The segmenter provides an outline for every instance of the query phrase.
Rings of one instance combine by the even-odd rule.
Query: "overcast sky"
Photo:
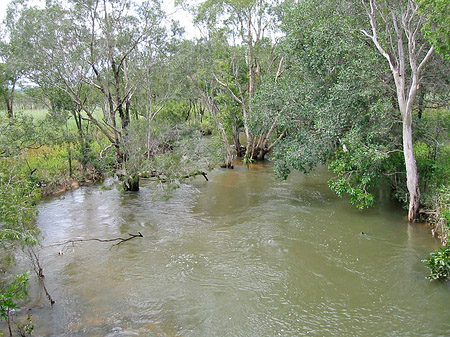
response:
[[[10,1],[4,0],[0,0],[0,19],[2,22],[5,17],[7,4]]]
[[[172,17],[180,22],[181,26],[185,28],[186,32],[186,37],[189,38],[199,36],[198,30],[194,28],[192,22],[192,16],[187,12],[179,8],[175,9],[174,4],[174,0],[163,0],[163,7],[168,14]],[[7,4],[11,1],[9,0],[0,0],[0,21],[4,20],[6,13]],[[36,2],[42,2],[44,1],[34,0]]]

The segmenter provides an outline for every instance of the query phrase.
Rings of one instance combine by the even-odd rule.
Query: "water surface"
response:
[[[375,208],[361,212],[352,207],[347,200],[338,198],[327,187],[328,172],[319,170],[309,175],[294,174],[285,182],[275,181],[269,164],[250,168],[238,167],[234,170],[215,170],[209,174],[209,183],[200,177],[178,189],[170,200],[155,199],[155,185],[146,181],[138,193],[127,193],[97,185],[86,187],[43,201],[39,207],[39,225],[44,236],[43,245],[48,246],[70,239],[126,237],[130,233],[141,232],[144,236],[110,249],[112,244],[95,242],[44,248],[41,253],[48,288],[57,302],[52,309],[41,299],[45,307],[32,309],[37,335],[52,336],[355,336],[448,336],[450,331],[450,285],[429,282],[424,278],[427,272],[420,260],[437,247],[437,243],[422,225],[408,225],[403,216],[403,211],[386,198],[382,199]]]

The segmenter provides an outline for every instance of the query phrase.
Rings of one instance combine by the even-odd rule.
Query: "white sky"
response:
[[[180,8],[179,7],[175,9],[174,4],[174,0],[163,0],[163,8],[171,17],[172,15],[174,19],[179,21],[181,25],[185,30],[185,37],[188,38],[200,37],[200,32],[193,24],[193,19],[192,15],[188,12]],[[199,3],[199,1],[197,0],[195,1],[190,1],[193,3]]]
[[[197,28],[193,27],[191,14],[179,8],[175,9],[174,4],[174,0],[163,0],[163,9],[173,18],[179,21],[181,25],[186,31],[185,37],[189,38],[198,37],[201,35]],[[0,0],[0,22],[3,21],[6,15],[6,11],[7,5],[11,0]],[[32,3],[38,3],[44,0],[32,0]],[[199,2],[197,0],[192,2]]]
[[[0,0],[0,21],[4,21],[3,20],[5,17],[6,13],[6,9],[7,5],[9,2],[8,0]]]

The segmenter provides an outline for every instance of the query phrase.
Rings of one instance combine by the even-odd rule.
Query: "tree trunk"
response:
[[[243,157],[245,154],[245,148],[241,145],[239,135],[240,137],[239,129],[237,125],[233,125],[233,141],[235,148],[237,158],[238,157]]]
[[[8,116],[11,119],[15,118],[14,117],[14,100],[15,88],[17,80],[15,79],[13,80],[11,92],[8,96],[8,93],[5,94],[5,99],[7,108]]]
[[[267,152],[265,148],[259,148],[257,153],[256,158],[259,161],[263,161],[265,158],[265,154],[266,156]]]
[[[8,327],[10,337],[12,337],[13,336],[11,326],[10,315],[10,311],[11,310],[7,309],[7,320],[6,318]]]
[[[416,161],[413,149],[412,121],[412,117],[410,113],[409,116],[404,116],[407,117],[403,119],[403,150],[405,162],[406,171],[407,175],[407,185],[409,196],[409,203],[408,220],[411,222],[418,220],[418,215],[420,200],[419,179]]]
[[[420,91],[419,89],[418,100],[418,118],[421,119],[424,109],[425,90],[423,87]]]
[[[9,98],[6,102],[8,115],[9,118],[12,119],[14,118],[13,103]]]

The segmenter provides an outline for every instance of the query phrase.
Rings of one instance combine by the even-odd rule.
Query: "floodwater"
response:
[[[327,185],[328,173],[322,168],[308,175],[293,173],[285,183],[274,179],[270,164],[250,168],[238,167],[234,170],[213,170],[207,183],[201,176],[178,189],[170,200],[155,199],[155,184],[143,181],[140,192],[122,192],[114,188],[106,189],[100,185],[89,186],[42,201],[39,206],[39,225],[44,236],[41,257],[46,277],[46,285],[57,303],[51,309],[42,294],[30,304],[37,336],[366,336],[450,336],[450,284],[430,282],[424,278],[428,271],[420,261],[439,246],[423,225],[408,225],[401,209],[380,192],[380,201],[374,209],[358,211],[345,200],[337,198]],[[72,245],[52,246],[70,239],[116,238],[139,232],[144,236],[111,248],[112,244],[92,241]]]

